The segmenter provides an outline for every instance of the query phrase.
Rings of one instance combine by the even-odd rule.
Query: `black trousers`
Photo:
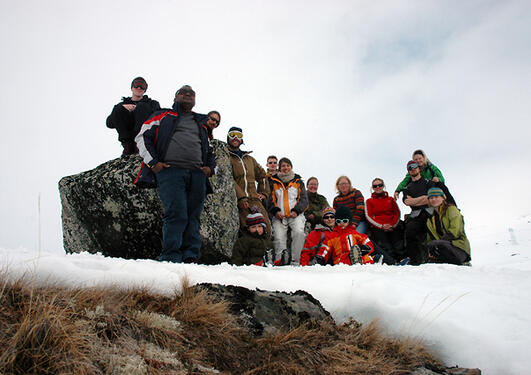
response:
[[[452,245],[450,241],[444,240],[432,240],[427,245],[429,256],[429,261],[433,263],[446,263],[450,264],[461,265],[470,259],[466,252]]]
[[[391,231],[385,231],[382,229],[371,227],[369,230],[369,236],[373,243],[377,244],[381,248],[388,254],[392,257],[397,260],[401,260],[405,257],[404,248],[404,225],[402,221]]]
[[[427,248],[425,247],[427,232],[426,222],[430,215],[423,209],[419,212],[419,215],[413,218],[410,215],[405,222],[405,253],[410,259],[410,264],[417,265],[427,262],[428,258]]]

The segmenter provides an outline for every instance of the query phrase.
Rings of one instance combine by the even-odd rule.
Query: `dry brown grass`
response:
[[[353,321],[337,326],[332,322],[315,323],[311,326],[302,326],[264,338],[253,338],[239,326],[237,319],[229,313],[226,303],[214,301],[203,291],[193,288],[184,279],[182,291],[169,296],[156,295],[147,289],[91,288],[66,288],[56,284],[36,285],[28,279],[9,281],[1,274],[0,304],[0,374],[35,374],[118,375],[203,374],[214,373],[214,369],[224,374],[404,374],[421,365],[438,366],[434,358],[421,347],[411,342],[385,339],[375,323],[364,327]]]

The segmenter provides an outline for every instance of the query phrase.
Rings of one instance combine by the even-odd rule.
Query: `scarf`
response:
[[[279,172],[278,171],[277,176],[284,184],[289,182],[290,181],[296,176],[293,175],[295,175],[293,171],[292,171],[288,173]]]

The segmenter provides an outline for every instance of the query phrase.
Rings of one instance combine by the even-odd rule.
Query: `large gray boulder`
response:
[[[81,252],[100,253],[107,256],[138,259],[154,259],[160,254],[161,248],[163,209],[156,189],[139,189],[133,183],[139,170],[141,159],[138,155],[134,155],[109,161],[91,170],[75,175],[62,178],[59,182],[59,190],[61,199],[64,248],[67,253]],[[230,259],[239,226],[237,204],[231,167],[225,143],[214,139],[213,144],[217,160],[216,174],[210,180],[215,193],[207,196],[201,219],[201,234],[203,242],[200,261],[207,264],[219,263]]]

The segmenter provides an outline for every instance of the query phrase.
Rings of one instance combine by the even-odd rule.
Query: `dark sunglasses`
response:
[[[414,163],[412,163],[408,166],[408,170],[410,170],[414,169],[419,168],[418,164]]]
[[[384,187],[384,184],[375,184],[371,186],[374,188],[374,189],[382,187]]]
[[[188,94],[192,96],[195,96],[195,91],[191,89],[182,89],[178,91],[178,95],[183,95]]]
[[[349,223],[350,219],[346,218],[348,219],[336,219],[336,223],[338,224],[345,223]]]
[[[146,86],[142,84],[136,84],[132,87],[137,88],[139,88],[143,90],[146,90]]]
[[[211,116],[209,116],[209,119],[217,124],[219,124],[220,120],[217,119]]]
[[[323,219],[326,220],[331,219],[335,219],[335,216],[333,215],[327,215],[323,216]]]
[[[276,161],[268,161],[267,164],[278,164],[278,162]]]

